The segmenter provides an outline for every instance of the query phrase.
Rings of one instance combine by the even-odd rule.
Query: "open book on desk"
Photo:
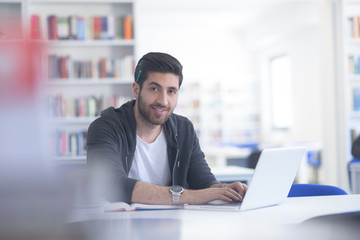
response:
[[[126,211],[145,210],[158,210],[175,209],[179,209],[184,207],[181,205],[162,205],[144,204],[136,203],[130,204],[123,202],[108,202],[104,204],[104,211],[107,212]]]

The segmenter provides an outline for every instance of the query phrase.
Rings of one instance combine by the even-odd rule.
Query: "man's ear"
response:
[[[135,99],[137,99],[139,94],[140,88],[139,84],[135,82],[134,81],[132,86],[133,88],[133,95]]]

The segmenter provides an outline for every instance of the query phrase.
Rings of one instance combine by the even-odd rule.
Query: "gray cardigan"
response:
[[[127,177],[133,160],[136,144],[136,123],[134,115],[134,109],[135,99],[124,104],[119,108],[115,109],[111,107],[103,111],[100,118],[96,119],[89,127],[87,137],[87,164],[89,169],[93,173],[101,169],[102,176],[96,180],[101,182],[106,189],[106,199],[110,201],[122,201],[130,203],[133,189],[137,180]],[[201,189],[206,188],[218,182],[212,173],[205,160],[204,154],[201,150],[200,145],[192,124],[187,118],[174,114],[173,113],[163,126],[167,144],[167,150],[172,182],[168,185],[179,185],[189,189]]]

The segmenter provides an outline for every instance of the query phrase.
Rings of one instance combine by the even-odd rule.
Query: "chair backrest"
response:
[[[338,187],[328,185],[312,184],[293,184],[289,192],[288,197],[294,197],[315,196],[336,195],[347,195],[348,193],[342,189]]]

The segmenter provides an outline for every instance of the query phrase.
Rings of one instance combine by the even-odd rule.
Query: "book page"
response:
[[[109,203],[105,205],[104,206],[104,210],[105,212],[120,211],[125,211],[144,210],[159,210],[172,209],[176,209],[183,208],[183,205],[160,205],[146,204],[134,203],[130,205],[124,202],[112,202],[114,203]]]

